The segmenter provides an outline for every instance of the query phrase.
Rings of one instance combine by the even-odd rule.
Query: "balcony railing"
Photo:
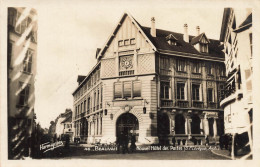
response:
[[[213,108],[213,109],[217,108],[217,103],[213,102],[208,102],[207,104],[208,108]]]
[[[161,100],[161,107],[173,107],[173,101],[169,99],[165,99],[167,100]]]
[[[179,107],[184,108],[188,108],[189,106],[189,102],[185,100],[177,100],[176,102],[176,106]]]
[[[170,70],[160,69],[160,74],[163,75],[171,75],[171,71]]]
[[[130,75],[134,75],[134,70],[131,70],[127,71],[121,71],[119,72],[119,76],[125,76]]]
[[[197,108],[203,108],[203,106],[204,106],[202,101],[192,101],[192,107]]]

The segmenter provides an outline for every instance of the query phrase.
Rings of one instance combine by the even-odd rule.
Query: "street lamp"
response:
[[[145,103],[148,104],[149,104],[144,98],[144,105],[143,110],[143,114],[146,114],[146,110]]]

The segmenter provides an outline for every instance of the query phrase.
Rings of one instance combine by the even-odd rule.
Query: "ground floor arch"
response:
[[[184,118],[183,114],[177,114],[175,117],[175,127],[174,131],[175,129],[175,134],[185,134],[185,116]]]
[[[138,118],[134,115],[130,113],[122,113],[118,118],[116,122],[116,137],[119,137],[121,135],[127,135],[129,137],[133,135],[135,135],[137,138],[139,135],[139,125]]]

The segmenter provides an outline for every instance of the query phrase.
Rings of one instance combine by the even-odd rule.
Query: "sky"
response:
[[[150,4],[132,4],[124,2],[114,5],[110,3],[83,3],[78,3],[68,4],[64,3],[43,5],[36,7],[38,14],[38,36],[37,71],[35,87],[36,88],[35,97],[36,95],[35,112],[37,116],[37,121],[44,127],[48,128],[51,122],[61,113],[65,112],[66,107],[73,109],[73,99],[72,92],[77,88],[77,75],[86,75],[96,63],[95,54],[97,48],[102,48],[122,16],[124,12],[130,13],[141,25],[150,27],[150,23],[151,17],[155,17],[156,23],[156,28],[168,30],[176,32],[183,33],[183,24],[188,23],[188,32],[191,36],[196,34],[196,26],[200,26],[200,32],[205,32],[208,38],[219,39],[223,13],[224,9],[212,6],[207,8],[199,6],[194,7],[189,5],[185,8],[171,4],[161,5],[152,3]]]

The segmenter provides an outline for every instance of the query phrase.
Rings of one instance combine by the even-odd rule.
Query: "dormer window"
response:
[[[166,39],[169,45],[177,45],[177,38],[176,38],[171,34],[167,36]]]
[[[210,42],[206,36],[205,33],[203,33],[195,37],[191,40],[191,43],[199,52],[204,53],[208,53],[208,45]]]
[[[207,53],[208,51],[208,44],[206,43],[200,43],[200,51],[204,53]]]

